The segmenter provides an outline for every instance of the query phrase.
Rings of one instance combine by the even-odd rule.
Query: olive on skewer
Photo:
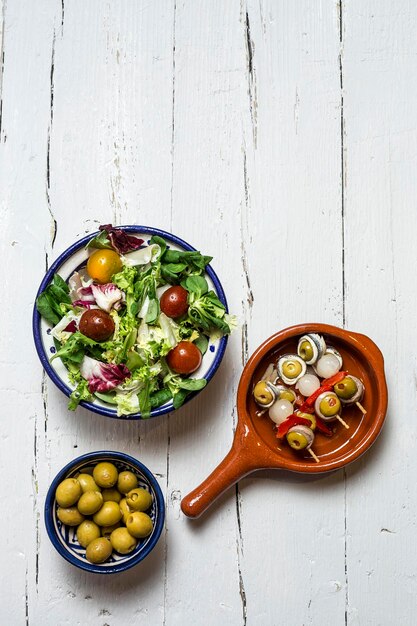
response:
[[[322,357],[326,350],[326,344],[323,337],[316,333],[312,333],[301,336],[298,342],[297,351],[298,356],[302,358],[307,365],[313,365],[316,361]]]
[[[307,426],[301,425],[297,425],[299,426],[294,426],[289,429],[286,435],[287,441],[291,448],[298,451],[307,450],[312,457],[317,463],[320,462],[316,454],[312,451],[311,447],[314,441],[314,434],[311,428]]]
[[[277,398],[277,392],[275,386],[271,383],[269,381],[261,380],[255,386],[253,391],[253,395],[256,403],[264,409],[268,409],[274,403]]]
[[[347,405],[356,404],[364,416],[367,412],[361,403],[365,388],[363,382],[358,378],[352,375],[348,375],[339,382],[334,385],[334,391],[343,405]]]
[[[340,417],[341,406],[341,402],[336,393],[329,391],[330,392],[325,392],[319,395],[316,400],[314,406],[315,411],[318,416],[325,421],[332,421],[336,419],[347,429],[349,429],[349,425]]]
[[[297,355],[293,354],[282,355],[278,360],[277,367],[278,375],[285,384],[290,385],[294,385],[300,378],[306,374],[307,366],[305,361]]]
[[[306,413],[298,410],[293,414],[297,417],[305,419],[309,421],[310,423],[308,427],[314,432],[316,430],[317,422],[316,416],[313,414]]]

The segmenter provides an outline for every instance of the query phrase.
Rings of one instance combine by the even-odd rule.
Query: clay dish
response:
[[[315,323],[309,323],[290,327],[277,333],[265,341],[252,355],[243,371],[238,388],[237,399],[238,422],[232,447],[224,459],[205,481],[182,500],[181,507],[186,516],[197,517],[226,489],[251,472],[262,469],[282,469],[303,473],[321,473],[339,469],[354,461],[367,451],[380,433],[386,414],[388,397],[382,353],[373,341],[366,336],[333,326]],[[253,399],[252,390],[270,362],[275,361],[278,355],[296,352],[298,339],[302,334],[316,332],[323,335],[327,344],[336,348],[343,356],[343,369],[362,379],[365,385],[365,393],[362,403],[367,412],[364,416],[355,405],[343,408],[343,419],[351,425],[348,431],[341,425],[337,425],[334,436],[330,438],[317,434],[314,443],[314,451],[321,461],[317,464],[307,452],[303,453],[292,450],[285,441],[277,440],[272,422],[267,415],[257,416],[258,408]]]

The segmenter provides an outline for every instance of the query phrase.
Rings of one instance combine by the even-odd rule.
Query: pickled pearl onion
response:
[[[318,375],[322,378],[328,378],[335,375],[339,371],[341,367],[340,361],[334,354],[328,353],[323,356],[317,361],[316,366],[316,371]]]
[[[270,408],[268,413],[271,420],[278,425],[285,421],[289,416],[293,414],[294,408],[291,402],[285,399],[281,399],[276,401]]]
[[[312,374],[307,374],[298,380],[296,388],[304,397],[308,397],[314,393],[320,386],[320,380],[316,375]]]

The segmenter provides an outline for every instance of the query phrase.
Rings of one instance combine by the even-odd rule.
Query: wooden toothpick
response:
[[[335,418],[347,429],[349,429],[349,425],[338,415],[336,415]]]
[[[368,412],[366,410],[360,402],[356,402],[357,407],[359,408],[363,415],[364,415]]]
[[[315,462],[319,463],[320,461],[316,454],[315,454],[311,448],[309,448],[308,451],[309,453],[315,461]]]

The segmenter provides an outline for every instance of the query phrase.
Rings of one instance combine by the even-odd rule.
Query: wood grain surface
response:
[[[414,275],[417,259],[417,123],[417,4],[408,0],[222,0],[0,0],[0,180],[2,321],[0,365],[3,404],[0,443],[2,531],[0,624],[14,625],[169,626],[413,626],[416,622],[417,569],[416,514],[416,388],[417,374]],[[151,225],[173,232],[214,258],[213,264],[239,322],[218,373],[205,391],[179,411],[144,423],[112,420],[81,409],[69,414],[66,399],[43,372],[34,349],[30,318],[35,294],[46,268],[72,241],[108,223]],[[229,450],[236,421],[235,396],[241,370],[252,351],[267,337],[287,325],[318,321],[368,334],[384,352],[390,397],[387,425],[371,452],[344,471],[310,478],[280,472],[259,472],[225,493],[200,520],[187,520],[180,511],[180,499],[205,478]],[[124,574],[107,577],[89,575],[65,562],[53,549],[43,524],[43,504],[50,481],[65,463],[84,452],[102,449],[123,450],[140,459],[157,475],[167,502],[166,526],[158,546],[142,564]]]

